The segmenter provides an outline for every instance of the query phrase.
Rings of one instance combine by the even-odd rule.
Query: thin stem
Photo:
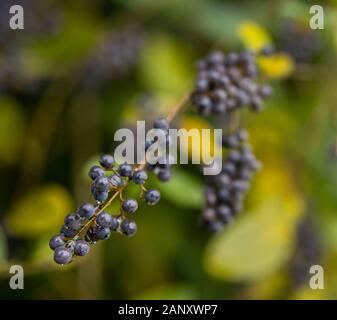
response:
[[[166,118],[167,119],[169,123],[171,123],[183,108],[187,104],[191,97],[191,92],[189,92],[185,94],[180,101],[177,102],[177,103],[172,109],[169,113]]]
[[[97,216],[107,208],[111,204],[113,200],[121,194],[126,185],[119,189],[118,188],[107,201],[98,206],[92,218],[82,226],[81,227],[77,232],[75,236],[71,238],[77,238],[81,233],[92,225],[96,220]]]
[[[105,202],[99,205],[95,212],[95,213],[91,219],[87,222],[79,229],[74,237],[68,239],[74,239],[78,238],[83,231],[88,229],[93,223],[95,223],[97,216],[102,212],[108,207],[109,207],[113,200],[119,196],[122,201],[122,193],[125,188],[126,188],[127,184],[127,182],[124,186],[116,190],[109,199]],[[187,104],[190,101],[191,95],[190,91],[189,93],[185,94],[179,102],[175,105],[167,116],[166,119],[167,119],[169,123],[171,123]],[[134,169],[139,170],[140,170],[144,168],[145,167],[145,163],[139,165]],[[141,188],[143,192],[147,190],[146,189],[142,184]]]

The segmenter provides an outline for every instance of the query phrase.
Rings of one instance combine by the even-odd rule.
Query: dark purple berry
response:
[[[129,236],[133,236],[137,231],[137,226],[135,222],[136,221],[125,219],[121,224],[121,230],[125,235]]]
[[[138,207],[138,202],[134,199],[127,199],[122,202],[122,210],[127,213],[133,213],[137,211]]]

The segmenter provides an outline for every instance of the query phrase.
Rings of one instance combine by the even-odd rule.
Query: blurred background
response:
[[[223,299],[337,299],[337,62],[337,1],[290,1],[152,0],[24,0],[0,0],[0,298],[49,299]],[[155,207],[143,206],[137,215],[138,233],[131,240],[114,233],[109,240],[94,246],[89,256],[66,267],[55,265],[48,244],[50,237],[57,233],[66,214],[75,210],[80,203],[91,200],[87,170],[103,152],[112,152],[114,131],[122,127],[133,127],[136,120],[150,120],[165,113],[184,93],[192,88],[195,74],[195,61],[213,49],[220,49],[226,52],[249,49],[256,50],[267,45],[276,47],[276,53],[259,61],[263,77],[273,85],[274,93],[263,112],[256,114],[245,112],[239,121],[249,130],[253,147],[265,168],[254,177],[242,215],[220,234],[212,235],[201,227],[198,218],[203,205],[203,182],[198,168],[186,165],[174,168],[172,182],[159,184],[154,178],[151,183],[161,191],[163,200]],[[20,3],[25,9],[25,30],[9,30],[9,6]],[[25,290],[9,289],[9,267],[14,264],[23,265],[25,273]],[[309,25],[309,7],[318,3],[324,7],[324,30],[310,30]],[[309,285],[309,267],[315,263],[324,267],[324,290],[310,290]],[[176,124],[183,127],[201,128],[209,125],[189,108]]]

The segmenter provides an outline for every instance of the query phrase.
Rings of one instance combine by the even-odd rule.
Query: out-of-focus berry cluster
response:
[[[50,241],[50,247],[54,252],[54,261],[59,264],[67,264],[71,262],[74,256],[84,256],[89,252],[90,244],[94,244],[99,240],[107,240],[110,236],[111,232],[115,232],[129,236],[133,236],[137,231],[137,226],[135,221],[128,218],[127,215],[133,215],[138,209],[138,199],[123,199],[123,191],[130,181],[140,186],[141,192],[141,196],[148,205],[153,205],[157,204],[161,196],[159,191],[152,189],[147,190],[144,186],[148,178],[147,172],[138,165],[131,165],[126,163],[120,164],[116,163],[112,155],[107,154],[101,157],[98,165],[92,166],[89,171],[89,177],[92,179],[91,192],[96,201],[95,205],[88,203],[83,204],[74,212],[65,217],[64,224],[61,228],[60,234],[53,237]],[[119,195],[120,207],[120,211],[113,216],[104,210],[115,195]],[[161,130],[167,135],[169,125],[167,119],[158,119],[154,124],[154,128]]]
[[[202,221],[211,231],[215,232],[219,231],[227,224],[242,210],[244,197],[250,186],[250,180],[255,171],[261,167],[260,162],[256,159],[252,150],[248,143],[248,135],[246,131],[242,129],[234,133],[225,136],[223,140],[224,147],[228,150],[226,158],[224,160],[221,173],[216,176],[208,176],[206,187],[204,191],[206,206],[202,213]]]
[[[257,83],[258,69],[256,63],[256,57],[252,52],[230,53],[226,55],[219,51],[214,51],[208,55],[205,59],[200,60],[197,64],[198,73],[194,91],[192,101],[197,110],[201,115],[206,116],[213,114],[218,115],[227,114],[240,108],[249,107],[255,111],[260,111],[263,105],[263,100],[271,95],[271,86]]]
[[[259,83],[259,73],[256,61],[256,55],[250,52],[237,53],[233,52],[226,55],[219,51],[214,51],[205,58],[198,61],[197,66],[198,72],[194,90],[192,94],[192,102],[201,116],[216,115],[223,115],[221,124],[228,133],[231,120],[230,114],[246,107],[254,111],[260,111],[263,107],[263,101],[272,95],[272,88],[267,84]],[[256,159],[247,141],[248,135],[245,129],[240,129],[236,132],[228,134],[223,137],[222,147],[227,149],[227,155],[223,164],[221,173],[216,176],[207,176],[205,193],[206,207],[202,213],[202,221],[210,230],[215,232],[220,230],[228,223],[242,210],[244,196],[250,185],[250,180],[254,172],[260,168],[260,164]],[[267,55],[271,54],[271,48],[265,48],[257,55]]]
[[[171,141],[169,133],[169,122],[164,118],[160,118],[154,122],[153,128],[162,131],[165,135],[165,144],[163,147],[164,151],[164,155],[159,157],[158,161],[152,164],[148,163],[147,165],[147,169],[153,171],[161,182],[166,182],[170,180],[171,176],[171,169],[176,160],[171,156],[168,151]],[[148,151],[155,142],[155,140],[147,140],[145,143],[145,150]]]
[[[311,62],[315,55],[319,52],[321,47],[321,43],[319,38],[317,34],[314,30],[310,29],[308,24],[304,24],[295,20],[289,19],[283,22],[279,34],[278,49],[286,52],[290,54],[294,59],[298,63],[307,63]]]
[[[120,30],[113,31],[104,37],[104,40],[92,57],[88,67],[88,75],[85,80],[90,83],[100,83],[118,78],[124,76],[136,65],[139,60],[140,51],[144,42],[144,32],[140,27],[129,25]]]

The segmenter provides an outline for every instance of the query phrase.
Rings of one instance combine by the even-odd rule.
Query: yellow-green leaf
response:
[[[64,216],[74,209],[71,196],[66,189],[59,185],[49,184],[40,187],[32,191],[19,200],[8,216],[8,220],[7,221],[10,232],[17,236],[33,238],[57,232],[62,223]]]
[[[15,101],[8,98],[1,98],[0,101],[0,163],[11,164],[16,160],[20,150],[24,133],[25,127],[24,118],[22,112],[20,108]]]
[[[192,75],[194,70],[191,57],[190,57],[188,49],[181,43],[173,39],[163,35],[158,35],[149,40],[143,52],[140,67],[140,74],[144,83],[152,90],[159,92],[165,92],[179,95],[182,94],[191,87]]]
[[[167,183],[158,183],[158,189],[160,189],[163,198],[170,200],[174,204],[182,208],[194,208],[199,209],[203,204],[203,197],[202,186],[201,182],[197,179],[191,174],[183,170],[178,168],[173,169],[172,179]]]
[[[243,281],[257,281],[269,276],[280,269],[288,260],[293,248],[293,236],[297,222],[303,211],[302,199],[293,187],[294,182],[286,166],[277,163],[277,158],[273,165],[267,164],[265,171],[261,173],[253,191],[255,196],[259,199],[259,205],[251,212],[244,212],[242,217],[238,218],[236,222],[211,240],[205,252],[205,265],[207,272],[216,277],[224,280]]]
[[[253,51],[257,52],[267,46],[271,45],[272,41],[270,36],[267,30],[257,23],[252,21],[245,21],[241,22],[237,28],[237,32],[240,39],[243,43],[245,47]]]

